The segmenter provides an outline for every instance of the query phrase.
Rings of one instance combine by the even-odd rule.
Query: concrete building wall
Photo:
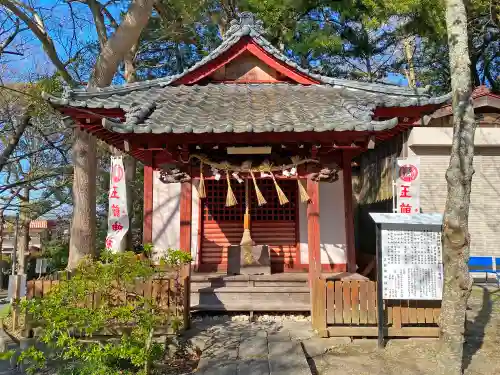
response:
[[[471,235],[471,255],[484,256],[500,256],[500,198],[500,128],[478,128],[475,137],[474,175],[472,181],[471,199],[469,217],[469,228]],[[412,130],[408,139],[408,156],[419,156],[421,160],[421,212],[444,212],[447,192],[447,186],[445,175],[449,163],[452,135],[452,128],[416,128]]]

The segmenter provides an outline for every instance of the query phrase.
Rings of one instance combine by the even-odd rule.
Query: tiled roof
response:
[[[125,123],[106,120],[102,124],[111,131],[123,133],[216,133],[233,132],[237,133],[248,132],[316,131],[341,130],[382,130],[394,127],[397,123],[397,119],[385,121],[372,121],[373,110],[376,106],[375,101],[364,96],[360,97],[344,90],[320,85],[304,86],[288,84],[210,84],[205,86],[181,86],[137,92],[122,97],[121,102],[127,103],[128,109]],[[132,106],[132,102],[146,102],[150,105]],[[94,99],[92,103],[98,104],[104,99]]]
[[[122,109],[126,114],[126,121],[123,125],[105,119],[105,126],[116,132],[156,133],[171,132],[177,133],[192,132],[201,133],[205,131],[222,132],[266,131],[270,129],[281,131],[286,128],[296,131],[355,130],[366,130],[387,129],[396,125],[396,120],[378,122],[372,121],[373,109],[377,107],[402,107],[444,103],[450,99],[449,95],[438,97],[431,97],[426,90],[375,83],[362,82],[321,76],[301,67],[268,42],[262,35],[262,24],[249,13],[243,13],[239,21],[233,20],[223,42],[202,60],[180,74],[153,80],[89,90],[83,89],[67,90],[61,98],[44,95],[54,105],[93,109],[97,108]],[[260,84],[222,84],[202,86],[170,86],[176,81],[218,57],[237,43],[245,36],[249,37],[264,50],[289,66],[317,81],[318,85]]]

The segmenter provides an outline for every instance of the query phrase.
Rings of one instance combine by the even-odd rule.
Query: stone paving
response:
[[[313,333],[310,329],[310,323],[300,324],[301,330],[294,324],[289,324],[273,322],[262,322],[256,323],[227,321],[219,324],[210,324],[205,327],[195,326],[194,332],[196,332],[191,339],[191,345],[198,347],[202,352],[198,366],[194,374],[201,375],[310,375],[311,373],[301,341],[312,337]],[[295,330],[289,328],[295,326]]]
[[[234,321],[221,317],[193,321],[193,328],[186,332],[180,340],[166,347],[169,352],[175,352],[181,347],[201,355],[197,368],[192,372],[181,375],[310,375],[317,372],[311,370],[308,358],[320,356],[328,351],[332,346],[350,344],[350,339],[345,338],[321,339],[315,336],[310,322],[284,321],[263,321],[252,323],[245,321]],[[0,375],[10,375],[23,373],[13,366],[14,361],[0,361]]]

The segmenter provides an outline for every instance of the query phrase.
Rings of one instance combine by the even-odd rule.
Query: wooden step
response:
[[[284,274],[262,275],[236,275],[232,276],[220,275],[200,275],[194,274],[191,279],[191,291],[194,292],[200,289],[209,288],[234,287],[244,288],[249,287],[308,287],[307,274]]]
[[[309,311],[310,295],[310,288],[302,286],[301,287],[293,286],[285,287],[267,286],[251,287],[229,286],[216,288],[210,287],[192,290],[191,297],[191,308],[195,310],[216,311]]]

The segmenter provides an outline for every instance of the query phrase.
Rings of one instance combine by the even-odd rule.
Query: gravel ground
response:
[[[308,359],[314,374],[321,375],[339,374],[348,375],[420,375],[433,374],[439,342],[437,339],[409,339],[405,340],[390,340],[385,350],[376,350],[376,340],[357,340],[347,345],[335,345],[325,353]],[[500,290],[496,288],[483,288],[475,285],[470,299],[466,335],[466,344],[464,348],[464,366],[466,375],[487,375],[500,374]]]

